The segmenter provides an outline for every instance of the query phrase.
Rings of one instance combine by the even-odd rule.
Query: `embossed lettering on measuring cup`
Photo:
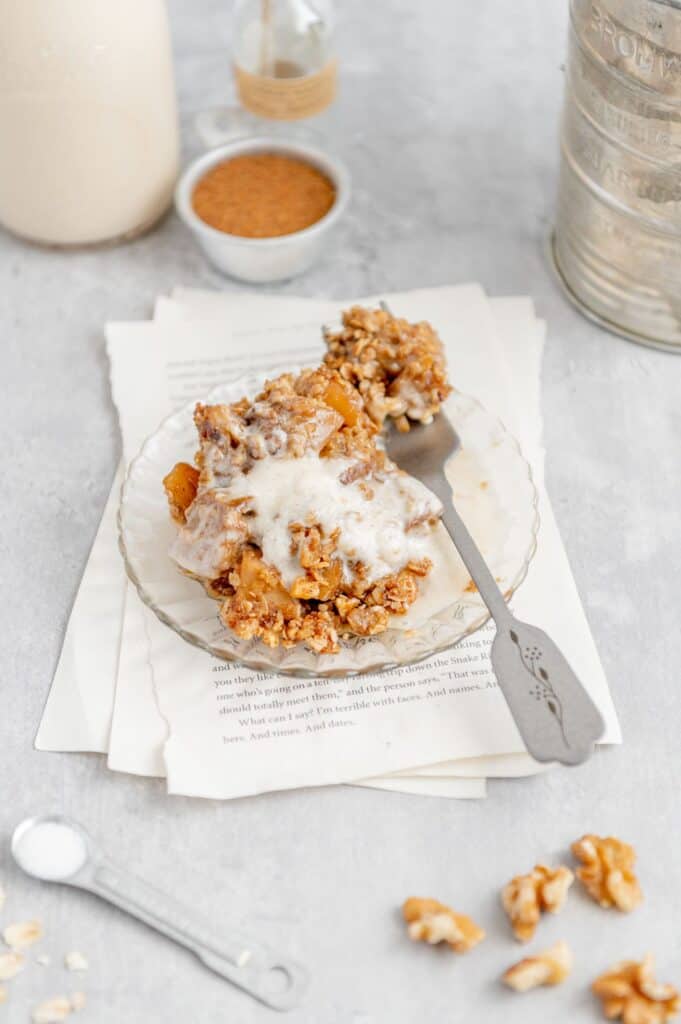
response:
[[[681,128],[681,7],[671,0],[572,0],[564,111],[561,136],[562,152],[553,251],[557,271],[570,296],[582,311],[609,328],[642,342],[681,352]]]

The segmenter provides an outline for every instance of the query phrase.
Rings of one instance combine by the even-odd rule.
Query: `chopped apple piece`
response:
[[[190,464],[181,462],[176,464],[163,480],[163,484],[167,495],[172,516],[177,522],[184,523],[186,519],[186,513],[196,496],[200,471]]]
[[[355,426],[358,420],[361,409],[361,404],[352,398],[339,382],[335,380],[331,380],[328,384],[324,392],[323,399],[324,403],[340,414],[343,418],[346,425],[350,427]]]

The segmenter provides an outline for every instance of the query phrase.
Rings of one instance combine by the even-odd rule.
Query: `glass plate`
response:
[[[119,513],[119,541],[127,572],[142,599],[160,619],[184,639],[221,659],[238,661],[254,669],[293,675],[328,677],[374,672],[414,662],[450,647],[485,624],[489,615],[449,538],[442,528],[442,556],[407,616],[394,618],[395,627],[371,638],[343,638],[339,654],[319,656],[301,645],[291,648],[270,648],[258,640],[240,640],[218,620],[218,603],[207,595],[200,583],[183,575],[167,554],[176,529],[169,516],[162,479],[177,461],[192,462],[197,446],[192,403],[170,415],[147,441],[130,465],[122,491]],[[461,439],[462,447],[446,467],[458,509],[470,528],[507,600],[524,579],[535,550],[538,527],[537,496],[529,468],[514,438],[476,399],[455,391],[443,407]],[[230,403],[259,393],[265,381],[283,370],[249,375],[214,389],[205,401],[212,403]]]

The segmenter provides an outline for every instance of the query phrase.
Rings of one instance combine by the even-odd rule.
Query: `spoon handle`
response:
[[[307,975],[302,966],[285,956],[280,956],[256,939],[246,936],[232,928],[225,934],[201,919],[191,910],[181,905],[161,891],[102,856],[96,858],[85,872],[80,872],[68,883],[87,890],[106,900],[195,953],[206,966],[273,1009],[286,1010],[297,1005],[307,984]]]

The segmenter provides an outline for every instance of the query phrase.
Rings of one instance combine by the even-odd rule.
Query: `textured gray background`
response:
[[[27,1021],[29,1005],[75,981],[90,995],[83,1022],[264,1022],[274,1016],[197,966],[189,955],[93,899],[22,880],[10,864],[5,841],[22,815],[57,807],[82,819],[117,857],[203,911],[216,923],[245,913],[255,928],[302,957],[312,969],[312,991],[291,1024],[407,1024],[414,1021],[588,1021],[598,1019],[586,982],[611,960],[657,950],[662,974],[681,982],[679,760],[681,635],[678,624],[681,403],[681,361],[602,334],[568,308],[548,277],[542,253],[553,201],[566,15],[565,0],[466,3],[344,0],[339,45],[344,80],[330,129],[354,176],[355,194],[335,256],[282,292],[338,296],[478,279],[493,294],[531,293],[549,326],[543,388],[550,493],[621,716],[626,745],[597,755],[588,766],[527,781],[492,783],[487,803],[459,803],[344,788],[283,794],[223,804],[166,797],[162,784],[109,773],[98,756],[35,753],[32,744],[70,608],[119,455],[117,425],[109,393],[102,330],[105,320],[146,317],[154,296],[176,283],[233,288],[210,271],[173,215],[147,238],[107,252],[62,254],[44,252],[0,235],[2,506],[3,677],[0,875],[9,893],[2,921],[35,914],[46,921],[46,948],[57,958],[74,945],[91,957],[92,969],[82,980],[36,966],[12,983],[11,1001],[0,1011],[11,1024]],[[620,834],[637,845],[647,902],[630,918],[604,912],[574,892],[567,913],[540,926],[539,944],[565,936],[577,951],[576,974],[563,989],[516,996],[499,988],[497,975],[517,953],[498,908],[497,887],[539,858],[560,858],[570,840],[587,829]],[[221,0],[172,1],[171,8],[185,143],[191,149],[190,120],[196,110],[223,102],[230,88],[228,8]],[[464,959],[407,943],[395,909],[411,893],[436,895],[471,913],[489,929],[487,943]]]

